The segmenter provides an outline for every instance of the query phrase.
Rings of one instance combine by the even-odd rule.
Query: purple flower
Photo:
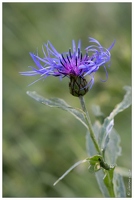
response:
[[[37,55],[30,53],[31,56],[37,67],[37,69],[31,66],[29,67],[33,70],[25,72],[20,72],[21,75],[30,76],[40,75],[41,77],[37,80],[35,82],[41,79],[45,78],[49,76],[53,76],[62,78],[66,77],[70,78],[70,79],[69,87],[76,87],[75,88],[75,90],[80,90],[75,92],[74,94],[74,88],[73,89],[73,91],[69,91],[75,96],[78,96],[83,95],[87,92],[88,88],[91,88],[94,82],[94,76],[95,72],[97,72],[102,65],[104,69],[106,74],[106,81],[108,77],[108,75],[105,64],[110,62],[111,54],[110,56],[110,51],[112,47],[113,47],[115,42],[107,49],[102,46],[101,45],[96,39],[89,37],[89,42],[94,43],[86,48],[85,50],[85,54],[83,55],[81,51],[81,42],[79,39],[78,46],[77,48],[74,39],[72,42],[72,51],[70,48],[68,52],[63,53],[59,53],[50,42],[49,40],[48,43],[44,45],[46,49],[46,52],[43,50],[44,57],[42,58]],[[89,76],[90,78],[89,82],[85,81],[85,76]]]

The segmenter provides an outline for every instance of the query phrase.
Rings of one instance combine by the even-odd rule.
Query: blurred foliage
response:
[[[72,171],[67,177],[54,187],[53,183],[74,163],[87,157],[85,142],[85,128],[74,118],[67,112],[53,108],[46,107],[38,103],[25,94],[27,90],[36,91],[43,96],[47,98],[54,97],[62,98],[71,105],[76,107],[80,107],[78,99],[70,95],[68,85],[69,80],[66,78],[61,82],[58,78],[50,77],[42,81],[40,81],[28,87],[37,77],[28,77],[20,76],[19,72],[28,70],[28,66],[34,64],[28,52],[38,52],[42,57],[42,44],[50,40],[55,47],[60,52],[65,52],[70,48],[72,39],[76,40],[81,39],[83,51],[88,44],[88,36],[95,38],[105,47],[109,47],[115,38],[117,42],[111,51],[112,57],[111,62],[111,66],[108,70],[109,76],[107,83],[100,82],[100,78],[105,78],[105,73],[100,69],[95,76],[95,84],[85,97],[92,121],[94,121],[91,106],[98,103],[106,117],[111,112],[115,105],[123,99],[124,92],[123,85],[131,85],[131,3],[3,3],[3,197],[102,197],[94,175],[89,173],[87,164],[82,164]],[[115,118],[115,126],[121,138],[122,154],[117,163],[119,166],[126,167],[131,171],[131,108],[129,108]],[[128,183],[128,178],[125,179],[126,188]]]

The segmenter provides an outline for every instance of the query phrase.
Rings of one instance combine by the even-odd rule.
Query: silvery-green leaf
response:
[[[92,140],[90,135],[89,131],[87,131],[86,136],[86,147],[88,155],[88,156],[92,156],[96,154],[97,153]]]
[[[123,168],[125,167],[116,166],[115,171],[115,172],[120,174],[121,176],[126,177],[128,178],[132,176],[132,174],[130,170],[131,169]]]
[[[105,159],[108,164],[113,165],[111,164],[116,164],[116,161],[119,155],[120,157],[121,153],[121,149],[120,142],[120,137],[116,130],[113,128],[110,134],[110,139],[105,152]]]
[[[92,105],[92,110],[95,116],[97,117],[104,116],[104,112],[103,114],[100,108],[100,106],[96,105]]]
[[[96,105],[92,105],[92,111],[94,115],[97,119],[98,120],[102,123],[104,119],[104,112],[103,114],[100,108],[100,106]]]
[[[122,101],[122,102],[115,106],[115,108],[107,118],[105,119],[100,132],[98,140],[99,146],[101,146],[101,148],[104,148],[107,144],[106,142],[110,140],[108,139],[110,132],[108,127],[112,127],[112,124],[115,122],[113,121],[115,116],[120,112],[121,112],[125,109],[129,107],[131,104],[131,87],[129,86],[125,86],[124,88],[126,91],[126,93],[123,100]],[[108,132],[109,130],[109,134]]]
[[[106,128],[106,134],[104,140],[104,142],[102,148],[104,152],[106,148],[109,142],[110,137],[109,139],[110,132],[111,132],[114,125],[114,120],[112,119],[108,124]]]
[[[80,109],[74,108],[67,104],[64,100],[57,98],[55,98],[47,99],[41,96],[34,91],[33,92],[27,91],[27,94],[34,99],[39,102],[48,106],[52,107],[56,107],[64,110],[67,111],[77,118],[87,129],[87,124],[86,124],[84,116],[84,112]]]
[[[127,108],[132,104],[132,88],[129,86],[125,86],[124,88],[126,91],[126,95],[125,93],[124,98],[122,102],[116,105],[115,109],[112,111],[109,117],[109,120],[114,118],[119,112],[121,112]]]
[[[122,176],[118,173],[114,172],[114,176],[113,181],[115,194],[117,198],[121,198],[126,197],[126,191],[124,183]]]
[[[119,145],[120,141],[120,138],[117,132],[113,129],[114,121],[114,117],[120,112],[127,108],[131,105],[131,87],[127,86],[125,88],[126,92],[127,91],[122,102],[118,104],[108,117],[105,119],[103,124],[99,135],[98,142],[101,147],[102,148],[106,148],[105,157],[107,163],[108,161],[108,164],[115,164],[116,162],[117,157],[121,154],[121,149]],[[113,183],[114,183],[114,193],[116,197],[125,197],[125,189],[122,177],[117,173],[114,172]],[[105,184],[108,184],[108,176],[106,176],[104,180]],[[110,137],[110,141],[109,138],[109,136]],[[110,185],[109,188],[110,190]],[[113,191],[111,191],[112,192],[113,194]],[[110,133],[110,136],[109,135]]]

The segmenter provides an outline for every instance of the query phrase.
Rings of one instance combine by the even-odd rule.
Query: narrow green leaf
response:
[[[55,98],[47,99],[41,96],[34,91],[33,92],[27,91],[27,94],[34,99],[39,102],[48,106],[52,107],[56,107],[69,112],[70,113],[77,119],[87,128],[88,128],[86,122],[85,123],[84,112],[80,109],[74,108],[67,104],[64,100],[57,98]]]
[[[105,170],[105,175],[103,179],[106,186],[107,186],[109,193],[111,197],[115,197],[113,185],[113,180],[114,166],[113,168],[109,170]]]
[[[95,172],[101,169],[100,163],[99,159],[102,159],[102,156],[98,155],[95,155],[89,158],[87,158],[87,161],[89,161],[90,165],[88,169],[89,169],[90,172]]]
[[[94,173],[95,172],[94,167],[94,165],[89,165],[88,170],[90,173]]]
[[[57,181],[53,184],[54,186],[61,180],[69,173],[76,167],[82,163],[87,162],[87,160],[85,159],[80,161],[79,161],[69,168]]]
[[[95,175],[100,189],[104,197],[110,197],[108,190],[105,184],[104,183],[103,179],[104,175],[104,172],[101,170],[100,170],[96,172]]]
[[[98,159],[102,159],[102,156],[100,155],[95,155],[89,158],[87,158],[88,162],[89,160],[91,164],[94,164],[100,160]]]
[[[89,165],[88,170],[90,173],[94,173],[101,169],[100,165],[101,164],[97,163],[94,165]]]
[[[118,173],[114,172],[114,177],[113,181],[115,194],[117,198],[127,197],[126,196],[126,191],[124,183],[122,176]]]
[[[96,172],[101,169],[100,163],[96,163],[94,167],[94,172]]]

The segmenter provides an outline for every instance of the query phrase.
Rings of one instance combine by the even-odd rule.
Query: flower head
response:
[[[49,76],[53,76],[62,78],[66,77],[70,78],[70,84],[69,82],[70,91],[74,96],[78,96],[83,95],[88,91],[88,88],[91,88],[94,82],[94,76],[95,72],[97,72],[100,67],[103,66],[106,73],[106,78],[107,80],[108,76],[105,64],[110,62],[111,55],[110,54],[110,50],[113,46],[115,42],[107,49],[102,46],[101,45],[96,39],[90,37],[88,42],[94,43],[86,48],[85,50],[85,54],[83,55],[81,51],[81,41],[79,40],[77,48],[74,39],[72,42],[72,49],[69,49],[69,51],[64,53],[59,53],[50,42],[49,40],[48,43],[44,45],[46,49],[46,53],[43,47],[43,49],[44,57],[42,58],[35,54],[31,53],[30,54],[37,67],[38,68],[30,67],[33,70],[25,72],[21,72],[21,75],[30,76],[40,75],[41,76],[39,80],[45,78]],[[85,76],[89,76],[91,81],[87,82]]]

